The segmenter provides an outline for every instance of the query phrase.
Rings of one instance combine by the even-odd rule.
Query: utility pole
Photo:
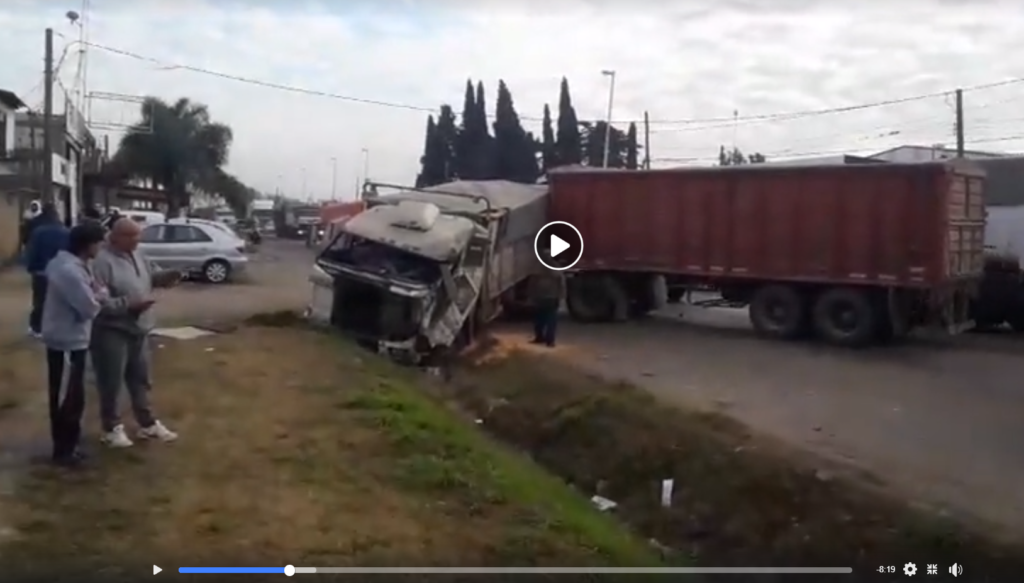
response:
[[[336,199],[337,172],[337,160],[336,156],[331,158],[332,166],[332,171],[331,194],[331,201]]]
[[[646,110],[644,113],[644,150],[645,154],[644,161],[644,169],[649,170],[651,158],[650,153],[650,138],[649,115]]]
[[[53,119],[54,54],[53,45],[53,31],[50,27],[45,32],[44,77],[43,151],[43,175],[41,183],[41,199],[46,202],[53,202],[53,191],[52,184],[53,170],[52,149],[53,137],[52,133]]]
[[[607,168],[609,164],[610,148],[610,141],[612,130],[612,116],[614,100],[615,78],[616,74],[614,70],[603,70],[602,75],[610,78],[606,123],[603,148],[603,162],[602,167]]]
[[[955,92],[955,121],[956,143],[957,157],[963,158],[965,154],[965,140],[963,102],[963,90],[958,88]]]

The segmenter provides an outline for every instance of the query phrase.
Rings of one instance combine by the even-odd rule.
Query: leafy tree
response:
[[[230,127],[212,121],[207,106],[182,97],[172,104],[155,97],[147,97],[139,108],[142,120],[130,128],[120,142],[115,158],[128,176],[150,182],[153,186],[166,190],[168,198],[168,214],[176,216],[180,210],[189,206],[191,190],[211,184],[226,163],[233,136]]]
[[[473,179],[477,173],[477,160],[480,137],[480,132],[477,126],[478,120],[475,88],[470,78],[466,83],[462,116],[462,120],[456,143],[456,153],[455,174],[462,179]]]
[[[416,180],[416,187],[420,188],[432,186],[445,182],[445,168],[444,145],[440,138],[433,116],[428,117],[424,148],[424,152],[421,158],[421,170]]]
[[[579,122],[574,108],[572,104],[567,80],[564,76],[561,81],[559,103],[559,113],[557,123],[556,146],[556,154],[554,162],[555,166],[581,164],[583,150]]]
[[[604,162],[605,132],[608,125],[604,120],[592,123],[588,122],[582,123],[582,139],[583,163],[588,166],[595,167],[602,167]],[[609,152],[608,161],[608,168],[627,168],[627,137],[625,133],[612,126],[608,147]]]
[[[204,183],[199,190],[223,202],[238,216],[245,216],[248,212],[249,206],[259,193],[246,185],[233,175],[218,168]]]
[[[631,122],[628,129],[626,137],[626,144],[625,167],[628,169],[635,170],[639,168],[638,155],[639,148],[637,141],[637,130],[635,122]]]
[[[767,160],[763,154],[759,153],[754,153],[748,156],[744,155],[740,149],[734,147],[728,150],[725,146],[720,146],[719,157],[719,166],[725,166],[740,165],[762,163]]]
[[[546,172],[557,166],[557,155],[555,139],[551,116],[550,107],[545,103],[543,114],[541,154],[542,169]]]
[[[496,104],[494,128],[495,149],[495,178],[524,183],[534,183],[539,175],[539,170],[536,158],[536,142],[531,135],[523,129],[510,92],[504,81],[499,81],[498,95]]]

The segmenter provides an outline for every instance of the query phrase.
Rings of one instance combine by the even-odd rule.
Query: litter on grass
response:
[[[212,331],[190,326],[185,327],[167,328],[157,328],[152,331],[152,335],[179,340],[192,340],[203,337],[214,335]]]

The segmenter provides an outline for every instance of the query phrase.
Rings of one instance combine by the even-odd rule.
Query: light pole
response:
[[[301,193],[301,197],[303,200],[306,198],[307,190],[307,170],[304,166],[301,169],[302,182]]]
[[[614,98],[615,80],[616,74],[614,70],[603,70],[602,75],[610,78],[607,113],[603,150],[603,167],[607,168],[609,163],[610,145],[610,139],[612,131],[611,127]]]
[[[332,164],[332,171],[331,194],[331,198],[333,201],[336,197],[337,170],[337,158],[333,156],[330,160]]]
[[[370,152],[368,148],[362,148],[361,152],[363,156],[363,175],[364,181],[369,179]]]

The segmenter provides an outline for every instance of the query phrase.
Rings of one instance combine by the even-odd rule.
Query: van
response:
[[[122,212],[122,215],[129,218],[143,226],[165,222],[166,218],[164,214],[159,212],[153,211],[135,210],[132,209]]]

